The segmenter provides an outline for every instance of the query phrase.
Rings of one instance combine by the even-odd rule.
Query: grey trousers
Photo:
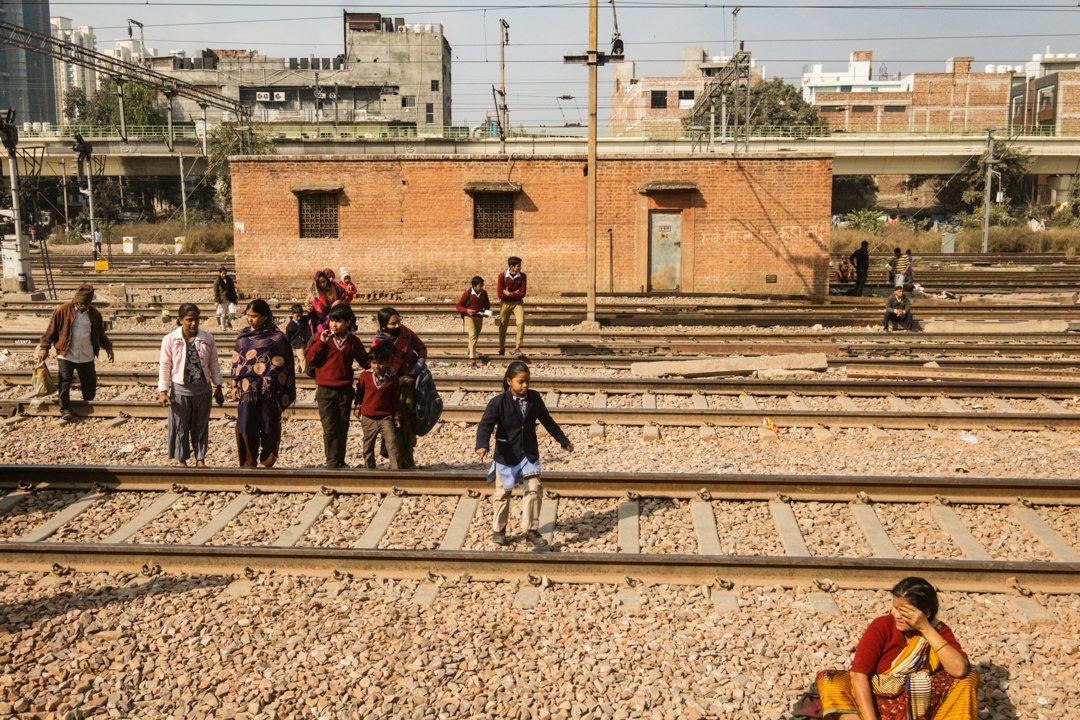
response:
[[[167,425],[169,458],[186,462],[191,456],[193,448],[196,461],[205,460],[208,448],[209,425],[212,403],[212,393],[208,392],[201,395],[182,395],[174,392]]]

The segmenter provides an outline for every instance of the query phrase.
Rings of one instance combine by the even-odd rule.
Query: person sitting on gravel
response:
[[[950,628],[937,618],[939,604],[936,589],[920,577],[908,577],[893,586],[890,613],[878,617],[870,623],[858,643],[849,671],[828,670],[818,673],[815,681],[822,708],[821,716],[830,720],[909,720],[975,720],[979,717],[977,693],[979,678]]]
[[[902,286],[896,286],[892,294],[887,300],[883,323],[883,329],[887,332],[898,324],[902,326],[904,330],[911,331],[913,326],[913,319],[910,302]]]
[[[58,387],[61,419],[71,421],[74,417],[70,400],[70,389],[77,371],[83,400],[90,403],[96,397],[97,383],[95,360],[100,350],[104,349],[110,363],[115,359],[112,343],[106,334],[102,315],[92,304],[95,294],[93,285],[81,285],[75,292],[72,301],[56,306],[45,332],[41,337],[34,357],[40,366],[46,361],[50,348],[55,347],[58,361]]]
[[[496,439],[493,461],[488,472],[487,481],[495,483],[493,498],[493,542],[501,547],[509,544],[506,534],[510,500],[513,489],[523,483],[522,524],[526,541],[538,549],[549,545],[539,530],[539,516],[542,499],[541,474],[536,426],[538,420],[566,451],[573,452],[573,445],[550,414],[540,393],[529,389],[530,371],[523,361],[513,361],[508,366],[503,379],[503,392],[490,400],[477,429],[475,452],[482,462],[487,456],[491,435],[495,433]]]

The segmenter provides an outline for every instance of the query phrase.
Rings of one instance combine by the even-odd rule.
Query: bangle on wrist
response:
[[[940,644],[935,647],[930,648],[936,653],[937,653],[943,648],[949,644],[948,640],[943,640]]]

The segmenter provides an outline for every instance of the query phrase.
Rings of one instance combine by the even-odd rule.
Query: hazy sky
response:
[[[87,2],[52,2],[50,12],[95,27],[99,51],[127,36],[126,17],[144,22],[147,45],[162,54],[177,47],[191,52],[205,47],[255,49],[268,56],[334,56],[342,51],[341,9],[404,17],[408,23],[442,23],[452,50],[454,124],[477,124],[493,107],[491,86],[498,82],[499,18],[510,23],[506,76],[511,123],[532,126],[561,126],[566,122],[585,122],[587,88],[585,67],[562,64],[563,54],[583,52],[587,45],[588,4],[580,0],[486,5],[434,0],[406,4],[352,5],[284,2],[258,3],[247,0],[183,0],[127,2],[91,0]],[[851,50],[873,50],[875,72],[884,64],[890,74],[942,70],[947,57],[973,55],[977,71],[987,64],[1020,64],[1050,47],[1052,52],[1080,52],[1080,8],[1063,0],[989,3],[970,0],[766,0],[742,5],[736,30],[768,77],[779,76],[797,85],[804,66],[822,62],[827,70],[844,70]],[[678,75],[684,46],[705,46],[714,55],[730,52],[733,4],[655,0],[619,1],[616,8],[628,60],[636,61],[637,76]],[[605,124],[614,71],[610,65],[599,70],[601,125]],[[611,2],[600,1],[599,45],[603,51],[610,43],[613,19]],[[574,96],[574,100],[555,100],[562,95]]]

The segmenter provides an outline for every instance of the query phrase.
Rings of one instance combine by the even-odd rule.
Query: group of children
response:
[[[527,276],[522,270],[522,259],[511,255],[507,260],[507,269],[499,273],[497,281],[497,295],[500,301],[499,320],[499,355],[506,355],[506,337],[511,316],[515,323],[515,342],[511,354],[520,357],[523,353],[522,349],[525,326],[524,299],[527,293]],[[484,317],[491,317],[490,302],[483,277],[473,276],[469,289],[465,290],[457,302],[456,309],[461,315],[468,340],[468,363],[471,368],[477,365],[476,347],[482,327]]]

